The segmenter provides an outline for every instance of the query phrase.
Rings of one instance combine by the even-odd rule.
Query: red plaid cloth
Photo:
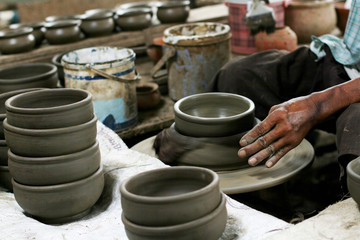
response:
[[[226,4],[229,8],[229,12],[228,17],[229,23],[231,30],[232,35],[231,42],[231,47],[233,52],[245,54],[250,54],[256,52],[255,41],[254,37],[250,35],[250,30],[246,24],[245,19],[247,11],[247,4],[237,4],[226,2]],[[283,2],[276,2],[267,5],[274,9],[276,23],[276,27],[284,27],[284,7]]]

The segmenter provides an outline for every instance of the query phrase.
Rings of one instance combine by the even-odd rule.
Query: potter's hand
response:
[[[265,166],[271,167],[275,164],[288,152],[297,146],[316,123],[318,111],[318,107],[310,97],[299,97],[275,106],[270,109],[269,114],[262,122],[257,125],[245,135],[241,138],[240,143],[241,148],[238,153],[239,157],[249,157],[248,163],[253,166],[266,159],[267,159]]]

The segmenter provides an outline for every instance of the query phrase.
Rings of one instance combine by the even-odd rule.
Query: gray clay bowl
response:
[[[33,34],[33,28],[27,27],[21,27],[23,28],[11,29],[10,28],[6,29],[0,30],[0,52],[3,54],[13,54],[27,52],[35,48],[35,44],[36,42],[35,38]]]
[[[95,173],[88,177],[80,180],[62,184],[43,186],[34,186],[21,184],[12,179],[14,195],[17,202],[24,211],[43,222],[52,224],[73,221],[80,218],[89,213],[90,209],[100,197],[104,187],[104,180],[103,169],[101,166]]]
[[[35,39],[35,46],[40,46],[43,41],[45,37],[42,29],[44,25],[44,23],[42,22],[33,22],[29,23],[25,23],[11,24],[9,27],[9,28],[14,29],[18,29],[24,27],[29,27],[33,28],[33,30],[32,34],[34,35]]]
[[[161,23],[185,23],[189,15],[190,7],[190,1],[165,1],[163,2],[159,2],[157,5],[157,17]]]
[[[30,63],[26,64],[21,64],[1,69],[0,70],[0,93],[23,89],[34,88],[53,88],[57,87],[58,81],[57,73],[57,69],[55,65],[48,63]]]
[[[124,224],[126,233],[130,240],[147,240],[151,239],[162,240],[176,239],[181,240],[189,240],[198,239],[215,240],[219,239],[222,235],[224,231],[226,226],[227,218],[226,199],[224,193],[222,195],[220,203],[213,211],[206,215],[198,219],[188,222],[181,224],[162,227],[150,226],[144,226],[133,223],[127,219],[123,214],[122,216],[122,220]]]
[[[353,160],[348,164],[346,169],[347,173],[347,186],[351,196],[359,206],[360,204],[360,158],[357,158]]]
[[[49,22],[45,23],[45,37],[49,44],[57,45],[60,44],[66,44],[75,42],[79,41],[81,37],[80,20],[61,20],[63,21],[59,21]]]
[[[113,33],[115,28],[115,22],[113,17],[114,13],[109,11],[98,11],[96,12],[92,12],[82,15],[81,19],[82,21],[80,27],[87,37],[95,37],[109,35]]]
[[[25,157],[17,155],[9,151],[8,153],[9,157],[8,164],[10,172],[13,178],[19,183],[27,185],[35,185],[35,186],[60,184],[79,180],[87,177],[93,174],[100,167],[100,156],[99,143],[97,142],[89,148],[82,151],[71,154],[51,157]]]
[[[196,137],[220,137],[238,134],[250,130],[253,126],[255,105],[250,99],[236,94],[226,93],[200,93],[185,97],[179,100],[174,104],[175,122],[175,127],[178,132],[184,135]]]
[[[128,9],[121,9],[117,11],[114,18],[115,18],[116,23],[122,30],[126,31],[137,30],[141,30],[151,26],[152,22],[152,13],[153,15],[151,8],[130,8]]]
[[[94,115],[92,100],[92,95],[87,91],[79,89],[61,88],[57,89],[48,89],[24,93],[16,95],[10,98],[5,102],[7,123],[15,127],[30,129],[46,129],[70,127],[88,122],[93,119]]]
[[[70,154],[84,150],[95,144],[97,132],[96,126],[97,120],[95,116],[91,121],[78,125],[69,127],[49,129],[28,129],[15,127],[7,123],[7,118],[3,121],[5,137],[7,144],[13,153],[21,156],[32,157],[46,157]]]
[[[67,52],[63,53],[57,54],[52,58],[51,62],[57,67],[57,70],[59,82],[62,87],[66,87],[65,84],[64,70],[62,65],[61,63],[61,59]]]
[[[221,196],[219,188],[219,179],[216,173],[206,168],[190,167],[171,167],[167,168],[152,170],[140,173],[126,180],[120,187],[122,208],[124,216],[130,221],[136,224],[147,226],[167,226],[185,223],[205,216],[214,210],[219,204],[221,200]]]
[[[155,2],[147,1],[149,2],[143,1],[145,2],[133,2],[121,4],[119,7],[119,9],[125,9],[142,8],[147,8],[151,9],[156,6],[156,4]]]
[[[1,165],[3,166],[7,166],[8,164],[8,151],[9,149],[5,140],[4,139],[0,139],[0,167]]]
[[[8,166],[4,166],[0,165],[0,187],[2,187],[10,191],[14,190],[13,189],[12,180],[11,180],[12,178],[10,174]]]
[[[77,14],[72,14],[74,15],[69,14],[71,15],[66,15],[50,16],[46,17],[45,20],[47,22],[66,21],[69,20],[79,20],[81,17],[81,15]]]
[[[93,14],[98,13],[109,12],[113,15],[114,15],[116,10],[112,9],[96,8],[98,9],[90,9],[85,11],[85,14]]]

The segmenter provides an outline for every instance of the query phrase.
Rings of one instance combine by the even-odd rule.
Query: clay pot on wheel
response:
[[[307,43],[311,42],[311,35],[320,36],[324,34],[329,34],[335,29],[337,20],[335,11],[334,2],[330,0],[325,0],[323,1],[292,1],[289,5],[285,10],[285,25],[289,26],[297,35],[299,43]]]
[[[259,32],[259,33],[255,35],[255,43],[257,51],[262,51],[274,49],[283,50],[294,51],[297,47],[297,36],[295,32],[290,28],[287,26],[281,28],[277,28],[273,33]]]

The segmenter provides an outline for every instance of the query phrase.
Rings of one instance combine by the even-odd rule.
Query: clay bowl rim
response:
[[[144,83],[140,83],[136,84],[136,89],[139,88],[146,87],[144,88],[149,88],[149,91],[139,91],[141,92],[136,91],[136,94],[139,95],[149,95],[147,94],[152,93],[158,90],[159,89],[159,85],[157,83],[151,82],[148,82]]]
[[[43,23],[49,23],[61,21],[76,20],[80,19],[81,15],[82,14],[70,14],[66,15],[56,15],[48,16],[45,18],[45,22]]]
[[[5,165],[0,165],[0,172],[9,172],[9,167]]]
[[[118,8],[118,9],[122,9],[139,8],[150,8],[156,7],[157,2],[155,1],[142,1],[140,2],[133,2],[121,4]]]
[[[19,83],[30,82],[34,82],[43,80],[43,78],[45,78],[57,73],[57,68],[54,64],[48,63],[30,63],[26,64],[23,64],[0,69],[0,83],[2,85],[11,85]],[[1,77],[1,73],[4,72],[15,69],[24,68],[30,69],[34,67],[40,67],[38,66],[44,67],[48,67],[48,71],[37,75],[32,75],[27,77],[17,78],[3,78]]]
[[[0,139],[0,146],[7,146],[6,141],[5,139]],[[2,166],[1,164],[0,166]]]
[[[82,157],[83,155],[87,155],[89,153],[87,152],[97,151],[99,144],[98,140],[96,140],[96,141],[93,145],[88,148],[81,151],[68,154],[54,156],[52,157],[31,157],[21,156],[14,153],[9,148],[8,153],[9,159],[14,162],[19,163],[30,165],[46,165],[66,162],[71,161],[75,158],[78,159]],[[1,145],[1,139],[0,141],[0,147]]]
[[[34,30],[32,27],[21,27],[17,28],[14,28],[16,29],[10,28],[0,30],[0,39],[11,38],[13,38],[25,35],[31,34]]]
[[[9,28],[12,29],[17,29],[23,27],[30,27],[34,29],[35,30],[42,29],[40,28],[44,27],[44,24],[46,22],[41,21],[36,22],[22,23],[16,23],[9,25]]]
[[[1,112],[0,110],[0,119],[4,113],[5,117],[6,115],[6,111],[5,104],[6,100],[7,100],[12,97],[16,95],[30,91],[34,91],[46,89],[47,88],[26,88],[24,89],[20,89],[7,92],[1,93],[0,96],[0,103],[3,103],[4,112]]]
[[[44,129],[31,129],[21,128],[13,126],[8,123],[6,117],[3,122],[4,130],[17,134],[27,136],[32,136],[39,137],[44,136],[63,135],[67,133],[76,132],[91,127],[97,120],[97,118],[94,114],[94,117],[89,121],[85,123],[73,126],[60,128]]]
[[[241,118],[242,116],[246,116],[250,114],[255,110],[255,106],[254,102],[250,99],[244,96],[230,93],[222,93],[218,92],[220,93],[203,93],[191,95],[183,98],[179,100],[174,104],[174,108],[175,116],[192,123],[216,124],[234,120]],[[244,100],[249,104],[249,108],[245,111],[241,113],[234,115],[220,118],[216,117],[209,118],[205,117],[199,117],[184,113],[181,109],[180,110],[182,104],[187,101],[192,100],[209,97],[209,96],[220,97],[220,98],[225,97],[227,97],[240,100]]]
[[[92,96],[90,92],[80,89],[62,88],[60,89],[47,89],[22,93],[11,97],[5,102],[5,106],[7,111],[15,113],[28,114],[40,114],[38,115],[53,113],[61,112],[74,109],[90,104],[92,100]],[[38,108],[30,107],[28,108],[20,107],[18,101],[22,102],[26,101],[29,96],[43,97],[54,96],[64,96],[64,94],[68,94],[65,96],[69,96],[68,92],[73,96],[78,96],[77,93],[81,94],[82,99],[79,101],[64,105],[60,105],[51,107]]]
[[[114,16],[114,12],[103,10],[105,11],[93,12],[85,13],[80,16],[80,19],[83,21],[93,21],[106,19],[111,18]]]
[[[51,22],[45,22],[44,25],[45,29],[49,30],[63,28],[71,27],[76,26],[80,26],[81,22],[80,18],[79,20],[59,20]]]
[[[219,205],[212,211],[208,214],[204,216],[194,220],[184,223],[174,225],[166,226],[149,226],[139,225],[132,222],[127,219],[124,215],[124,213],[122,213],[122,222],[123,220],[125,226],[130,226],[133,231],[130,230],[131,232],[144,234],[148,234],[169,233],[181,231],[185,231],[191,229],[193,229],[205,224],[213,219],[221,213],[224,209],[225,208],[226,210],[226,198],[224,193],[221,193],[221,199]]]
[[[186,0],[183,0],[179,1],[163,1],[159,2],[156,4],[157,8],[163,9],[174,8],[190,6],[190,1]]]
[[[23,191],[35,193],[42,193],[47,192],[45,193],[56,192],[63,192],[64,189],[68,190],[71,189],[76,188],[96,178],[103,172],[103,167],[101,163],[99,167],[94,173],[87,177],[82,179],[66,183],[50,185],[37,186],[31,185],[27,185],[19,183],[15,180],[12,177],[12,184]]]
[[[151,170],[140,173],[129,178],[123,182],[120,187],[121,196],[131,201],[135,201],[140,203],[151,204],[158,204],[175,202],[179,202],[185,200],[194,198],[211,192],[216,189],[219,183],[219,177],[216,172],[209,169],[200,167],[192,166],[177,166],[175,167],[169,167]],[[140,178],[146,177],[150,175],[165,171],[190,171],[188,170],[207,174],[212,177],[212,181],[206,185],[206,186],[191,192],[183,193],[171,196],[148,196],[138,195],[128,191],[127,186],[130,183]],[[156,179],[159,180],[159,177]]]
[[[141,7],[143,8],[138,7],[140,8],[133,8],[123,9],[119,9],[115,12],[115,16],[120,17],[126,17],[135,16],[143,14],[151,14],[152,17],[153,13],[151,9],[152,8]]]
[[[360,160],[360,158],[357,158],[353,160],[348,164],[346,168],[348,174],[348,178],[349,177],[355,181],[359,183],[360,183],[360,173],[356,173],[353,168],[356,167],[353,165],[359,165],[360,165]],[[359,168],[360,170],[360,166],[359,166]]]

